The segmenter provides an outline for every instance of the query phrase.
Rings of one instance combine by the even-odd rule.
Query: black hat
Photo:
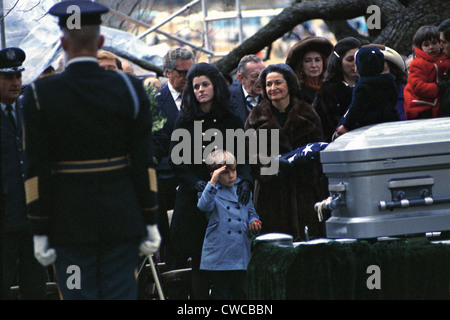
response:
[[[24,71],[24,67],[21,65],[24,61],[26,56],[24,51],[20,48],[10,47],[11,48],[6,48],[0,51],[0,73],[16,73]]]
[[[359,40],[353,37],[348,37],[338,41],[334,47],[334,49],[333,53],[338,59],[342,59],[349,50],[361,48],[362,44]]]
[[[107,13],[109,10],[109,8],[99,3],[93,1],[87,0],[69,0],[67,1],[63,1],[56,4],[50,8],[49,13],[59,18],[59,26],[62,28],[67,27],[67,22],[69,18],[76,14],[80,14],[80,25],[97,25],[101,24],[101,14]]]
[[[375,46],[365,46],[360,49],[356,54],[356,60],[355,62],[357,67],[358,73],[362,76],[370,76],[379,74],[383,72],[384,68],[384,56],[382,52]]]

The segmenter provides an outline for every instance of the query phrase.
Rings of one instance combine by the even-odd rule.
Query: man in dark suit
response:
[[[160,237],[156,224],[157,201],[156,172],[152,166],[151,141],[152,122],[148,98],[140,81],[136,78],[120,72],[104,70],[98,64],[96,55],[105,40],[100,34],[101,14],[106,13],[108,8],[98,3],[85,0],[58,2],[48,12],[59,17],[59,24],[63,33],[61,43],[68,60],[65,72],[39,80],[31,85],[24,96],[24,112],[26,139],[25,144],[29,165],[26,183],[27,204],[33,233],[35,256],[41,264],[47,265],[55,261],[58,282],[64,299],[137,299],[137,286],[134,272],[139,260],[139,254],[150,255],[158,250]],[[78,6],[79,17],[71,17],[69,6]],[[80,19],[80,27],[69,28],[69,21]]]
[[[263,61],[257,55],[246,55],[241,59],[237,69],[237,73],[238,81],[235,81],[229,88],[231,99],[231,105],[235,114],[238,114],[244,124],[252,108],[256,106],[261,99],[261,93],[262,91],[258,79],[261,72],[265,67]]]
[[[177,47],[169,50],[163,59],[163,63],[164,71],[168,81],[156,94],[157,109],[160,113],[162,117],[166,119],[163,129],[155,133],[154,140],[154,151],[159,163],[157,170],[159,191],[158,196],[159,211],[158,216],[158,223],[162,238],[162,242],[161,246],[163,255],[166,242],[167,244],[169,233],[169,227],[167,211],[174,208],[176,189],[178,183],[171,167],[168,162],[170,139],[174,126],[176,120],[181,109],[181,100],[184,87],[186,83],[187,73],[194,64],[194,55],[189,49],[182,47]]]
[[[19,284],[20,299],[45,299],[46,269],[35,260],[33,253],[33,242],[26,210],[24,182],[25,167],[22,138],[22,123],[21,106],[18,100],[21,93],[23,64],[25,57],[25,52],[18,48],[7,48],[0,51],[0,90],[1,110],[0,114],[1,126],[1,132],[2,168],[1,173],[2,185],[2,196],[4,200],[4,204],[0,218],[1,222],[1,233],[2,237],[0,241],[2,255],[1,259],[3,284],[2,285],[2,294],[4,299],[12,298],[10,294],[10,287]]]

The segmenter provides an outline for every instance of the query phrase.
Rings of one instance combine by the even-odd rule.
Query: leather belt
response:
[[[129,156],[122,156],[118,157],[106,159],[85,160],[77,161],[65,161],[57,162],[53,164],[53,173],[90,173],[110,171],[121,169],[127,167],[129,164]]]

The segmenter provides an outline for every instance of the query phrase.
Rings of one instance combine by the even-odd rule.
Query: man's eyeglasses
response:
[[[173,69],[178,72],[180,76],[186,76],[189,70],[180,70],[176,68]]]

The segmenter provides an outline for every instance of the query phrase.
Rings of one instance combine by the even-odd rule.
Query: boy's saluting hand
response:
[[[224,166],[220,167],[212,172],[211,175],[210,183],[214,186],[219,181],[219,177],[222,172],[226,169],[226,165],[222,165]]]

